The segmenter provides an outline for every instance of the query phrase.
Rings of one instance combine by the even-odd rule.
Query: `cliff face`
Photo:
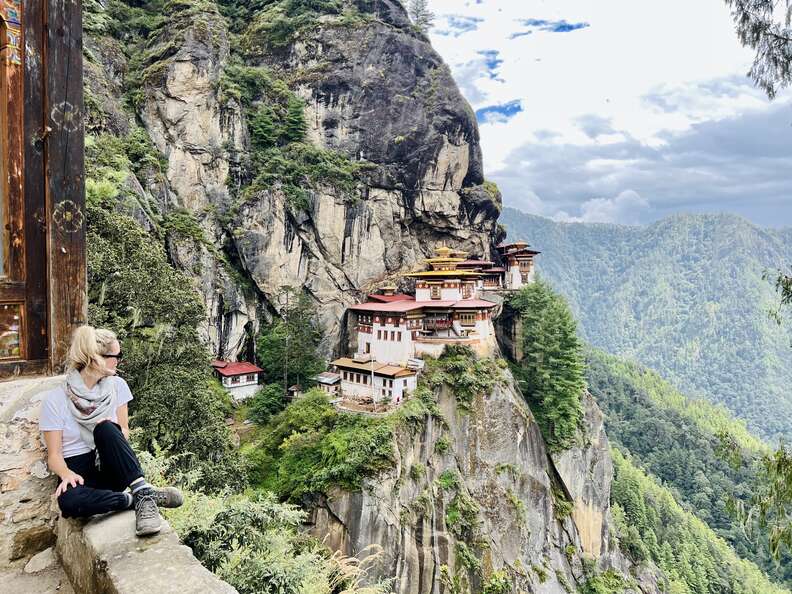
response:
[[[448,69],[426,40],[412,28],[400,3],[393,0],[361,1],[350,4],[343,13],[330,12],[275,43],[271,20],[290,18],[288,3],[273,3],[234,34],[214,2],[170,3],[168,21],[136,50],[142,54],[141,88],[137,90],[137,115],[166,162],[159,177],[134,181],[138,194],[146,193],[160,215],[186,208],[204,234],[205,242],[168,235],[173,262],[195,276],[208,309],[204,333],[219,355],[233,356],[242,348],[247,332],[283,306],[276,300],[281,286],[303,287],[317,303],[326,337],[322,349],[329,355],[337,346],[345,308],[381,281],[418,264],[440,242],[488,257],[496,235],[501,196],[483,180],[478,131],[474,114],[457,89]],[[248,162],[251,149],[249,123],[239,99],[222,92],[224,79],[230,63],[265,69],[303,100],[307,143],[343,156],[363,171],[352,194],[340,192],[321,180],[307,188],[307,203],[295,209],[278,183],[240,196],[234,190],[257,172]],[[90,48],[86,78],[104,104],[104,128],[124,128],[118,83],[133,66],[125,63],[124,52],[105,50],[117,42],[97,33],[87,43]]]
[[[447,387],[437,393],[443,421],[431,418],[417,434],[405,432],[397,440],[395,469],[368,482],[359,493],[335,492],[320,501],[314,509],[311,532],[337,550],[365,556],[369,545],[377,545],[383,550],[376,574],[396,578],[394,591],[405,594],[481,591],[504,575],[511,592],[561,593],[573,591],[593,573],[591,568],[584,569],[584,558],[593,559],[598,572],[613,569],[629,577],[631,566],[616,548],[609,517],[609,501],[612,467],[600,411],[589,396],[586,401],[587,428],[579,446],[558,457],[556,463],[549,457],[540,431],[509,375],[487,395],[476,399],[469,413],[462,412]],[[651,576],[637,577],[635,591],[660,592]]]
[[[130,33],[122,11],[112,26],[103,23],[106,7],[95,1],[86,39],[87,131],[126,137],[141,129],[160,157],[130,164],[119,207],[131,212],[144,227],[165,237],[173,264],[192,274],[208,308],[203,333],[218,356],[235,357],[262,321],[279,311],[278,291],[285,285],[301,287],[317,302],[328,355],[342,343],[344,309],[377,284],[415,266],[441,243],[487,257],[499,235],[500,194],[484,181],[476,120],[445,66],[424,37],[412,28],[400,3],[394,0],[361,0],[343,3],[346,9],[296,21],[285,11],[292,3],[273,1],[243,24],[226,20],[212,0],[170,0],[162,11],[160,1],[145,15],[158,25]],[[357,555],[372,543],[383,549],[379,576],[395,576],[399,593],[478,592],[494,580],[505,579],[519,591],[561,593],[585,581],[584,555],[595,558],[599,571],[614,567],[626,573],[630,566],[614,547],[607,510],[612,472],[601,416],[592,400],[587,401],[588,428],[580,447],[551,460],[534,420],[509,377],[464,414],[446,388],[437,395],[444,420],[429,418],[418,434],[402,433],[397,441],[397,467],[371,481],[361,493],[331,493],[314,507],[313,532],[336,549]],[[301,101],[306,141],[324,155],[339,155],[358,172],[353,190],[342,191],[322,175],[303,188],[305,200],[296,205],[284,183],[257,187],[250,181],[256,174],[250,100],[228,92],[229,79],[242,68],[258,69]],[[252,108],[268,107],[267,97],[257,95]]]

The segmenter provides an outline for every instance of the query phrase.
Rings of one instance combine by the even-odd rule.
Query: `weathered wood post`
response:
[[[85,321],[87,308],[86,284],[83,106],[82,77],[82,13],[80,0],[0,0],[0,21],[2,25],[2,48],[0,120],[2,131],[2,187],[0,208],[4,219],[0,257],[4,274],[0,274],[0,378],[21,374],[51,373],[61,371],[70,334],[74,326]]]

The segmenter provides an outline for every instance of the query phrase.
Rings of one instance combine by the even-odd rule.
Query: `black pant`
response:
[[[68,468],[83,477],[84,485],[70,486],[58,498],[58,503],[64,517],[87,517],[98,514],[125,509],[128,504],[128,499],[122,492],[134,481],[144,476],[135,454],[123,434],[119,425],[108,421],[98,424],[93,431],[96,449],[90,452],[64,459]],[[100,460],[100,469],[95,464],[97,452]]]

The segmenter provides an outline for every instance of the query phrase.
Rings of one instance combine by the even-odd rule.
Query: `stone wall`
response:
[[[197,561],[188,547],[181,545],[177,536],[166,523],[159,535],[143,539],[134,536],[134,512],[106,515],[86,522],[60,519],[53,496],[58,479],[47,470],[46,452],[38,425],[42,395],[63,381],[63,376],[27,378],[0,383],[0,576],[5,584],[35,583],[35,589],[26,591],[47,592],[45,575],[32,568],[33,575],[26,576],[21,569],[29,557],[57,543],[57,554],[75,592],[97,594],[235,594],[236,590],[216,577]]]
[[[63,381],[63,376],[26,378],[0,383],[0,569],[40,551],[55,543],[54,529],[57,511],[53,506],[52,496],[56,487],[56,477],[47,470],[45,449],[38,428],[41,395]]]

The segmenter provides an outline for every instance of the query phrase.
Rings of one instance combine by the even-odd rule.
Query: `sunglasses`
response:
[[[114,358],[118,360],[121,360],[123,356],[122,351],[118,351],[120,352],[117,354],[103,354],[102,357],[107,358]]]

